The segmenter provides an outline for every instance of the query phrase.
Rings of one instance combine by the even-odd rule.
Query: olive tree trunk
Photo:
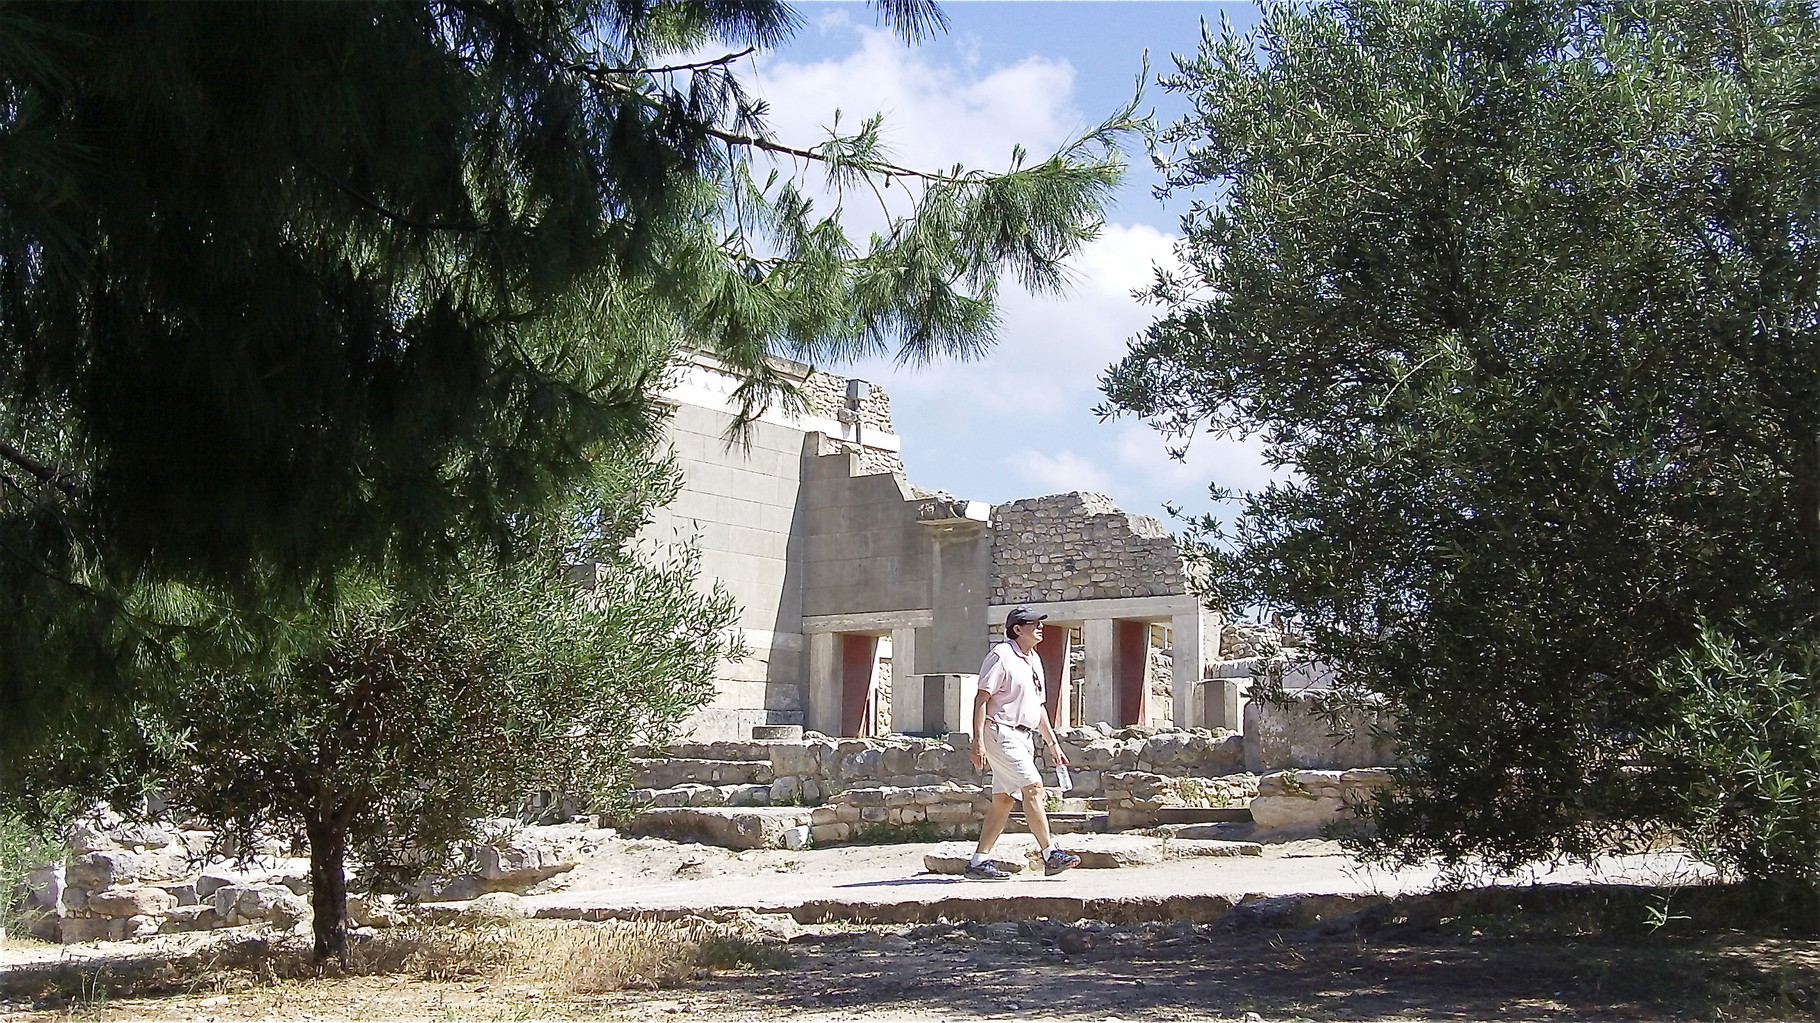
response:
[[[345,858],[346,854],[346,829],[330,821],[314,820],[305,825],[310,849],[314,945],[313,960],[321,965],[333,957],[346,965],[347,939]]]

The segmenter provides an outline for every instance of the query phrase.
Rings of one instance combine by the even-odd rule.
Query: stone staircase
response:
[[[1057,808],[1047,810],[1046,817],[1052,834],[1081,834],[1104,833],[1110,830],[1110,819],[1104,797],[1086,798],[1063,798]],[[1013,810],[1006,831],[1012,834],[1029,833],[1027,814],[1020,808]]]
[[[683,744],[675,747],[675,756],[631,759],[630,765],[634,773],[633,805],[661,808],[766,806],[773,804],[774,769],[770,759],[753,759],[747,744]]]

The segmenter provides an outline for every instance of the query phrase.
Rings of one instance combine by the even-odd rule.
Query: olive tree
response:
[[[1820,636],[1820,312],[1820,25],[1810,4],[1522,0],[1499,4],[1342,0],[1270,8],[1253,36],[1211,32],[1162,84],[1191,98],[1195,110],[1159,135],[1171,190],[1201,196],[1185,220],[1181,268],[1160,273],[1153,295],[1166,309],[1105,380],[1110,410],[1139,415],[1177,436],[1203,429],[1260,436],[1285,479],[1244,497],[1234,518],[1200,523],[1216,601],[1268,604],[1294,614],[1338,669],[1342,695],[1387,700],[1407,764],[1400,788],[1372,807],[1376,853],[1511,865],[1558,854],[1585,856],[1666,824],[1712,840],[1719,859],[1758,879],[1782,873],[1814,880],[1817,821],[1797,796],[1816,735],[1812,657]]]

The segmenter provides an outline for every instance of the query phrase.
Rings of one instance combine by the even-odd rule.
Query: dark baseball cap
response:
[[[1031,608],[1020,606],[1012,609],[1007,613],[1004,627],[1008,630],[1017,625],[1035,623],[1046,620],[1047,615],[1034,612]]]

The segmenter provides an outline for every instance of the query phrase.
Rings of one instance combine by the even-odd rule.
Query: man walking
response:
[[[981,669],[973,710],[972,760],[976,769],[992,768],[993,798],[982,823],[980,840],[964,876],[973,880],[1008,880],[1010,874],[992,862],[989,855],[1009,820],[1015,795],[1021,795],[1030,830],[1042,849],[1045,875],[1053,875],[1079,865],[1080,857],[1059,848],[1052,841],[1045,810],[1045,791],[1035,760],[1035,739],[1039,734],[1045,739],[1057,766],[1067,763],[1045,709],[1043,668],[1035,650],[1042,638],[1044,616],[1022,606],[1008,612],[1004,628],[1006,640],[991,649]]]

